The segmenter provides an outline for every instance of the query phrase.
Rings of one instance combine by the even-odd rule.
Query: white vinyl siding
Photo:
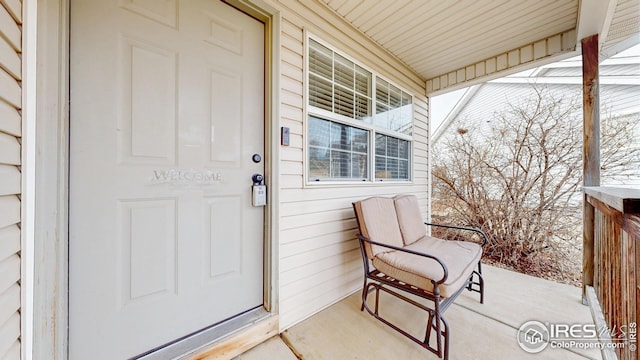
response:
[[[401,193],[412,193],[418,196],[425,217],[428,205],[428,156],[427,99],[424,93],[424,83],[408,69],[359,34],[345,25],[337,29],[320,17],[332,15],[320,4],[292,2],[289,8],[278,7],[282,10],[280,101],[280,126],[290,127],[290,146],[280,146],[279,179],[280,195],[279,220],[279,314],[280,330],[284,330],[361,288],[363,271],[352,206],[352,202],[374,195],[391,196]],[[386,79],[403,87],[413,98],[413,128],[411,182],[353,184],[305,185],[303,178],[309,149],[305,149],[306,104],[309,100],[303,96],[306,86],[305,29],[348,55],[351,59],[382,75]],[[369,144],[371,155],[375,150],[373,144]]]
[[[22,93],[21,88],[21,2],[16,0],[1,0],[0,13],[0,359],[20,359],[21,322],[20,318],[21,300],[20,278],[21,274],[21,261],[20,257],[21,237],[20,229],[21,213],[20,193],[21,189],[21,174],[20,170],[21,160],[21,117],[20,113]]]

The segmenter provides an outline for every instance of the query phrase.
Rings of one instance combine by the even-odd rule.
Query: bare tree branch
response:
[[[581,102],[574,98],[558,98],[542,87],[534,87],[534,96],[520,103],[510,103],[505,111],[496,114],[485,124],[467,124],[442,139],[433,152],[433,178],[434,217],[441,221],[480,227],[489,237],[485,258],[522,272],[540,276],[550,275],[570,282],[579,275],[581,227],[582,125]],[[638,116],[617,117],[606,116],[601,136],[601,157],[603,177],[627,178],[637,173],[637,166],[640,162],[640,147],[634,137],[635,128],[640,122]],[[451,233],[437,235],[454,237],[460,234]]]

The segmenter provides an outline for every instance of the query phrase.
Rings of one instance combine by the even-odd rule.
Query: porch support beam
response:
[[[598,34],[581,39],[582,46],[583,94],[583,186],[600,186],[600,117],[599,94],[599,53]],[[586,286],[593,286],[594,264],[594,207],[587,201],[586,194],[583,203],[583,293],[582,300],[586,305]]]

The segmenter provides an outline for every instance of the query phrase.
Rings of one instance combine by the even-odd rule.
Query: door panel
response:
[[[164,0],[77,0],[71,2],[70,229],[70,358],[75,359],[114,359],[134,356],[263,304],[263,256],[264,208],[251,206],[251,175],[264,172],[264,162],[254,163],[251,155],[264,153],[264,24],[219,1],[205,0],[176,1]]]

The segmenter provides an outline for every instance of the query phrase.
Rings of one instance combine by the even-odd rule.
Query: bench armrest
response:
[[[482,244],[480,245],[483,247],[487,244],[488,240],[487,236],[482,230],[475,228],[458,226],[441,224],[431,223],[426,222],[423,224],[430,226],[448,228],[453,229],[470,231],[478,233],[482,236],[483,240]]]
[[[361,243],[366,242],[370,244],[387,248],[407,253],[434,260],[439,263],[443,270],[443,276],[440,280],[436,281],[432,279],[431,281],[434,282],[434,286],[445,282],[448,276],[448,271],[446,266],[442,260],[435,256],[428,254],[419,252],[404,248],[386,244],[373,241],[365,237],[358,233],[357,236]]]

